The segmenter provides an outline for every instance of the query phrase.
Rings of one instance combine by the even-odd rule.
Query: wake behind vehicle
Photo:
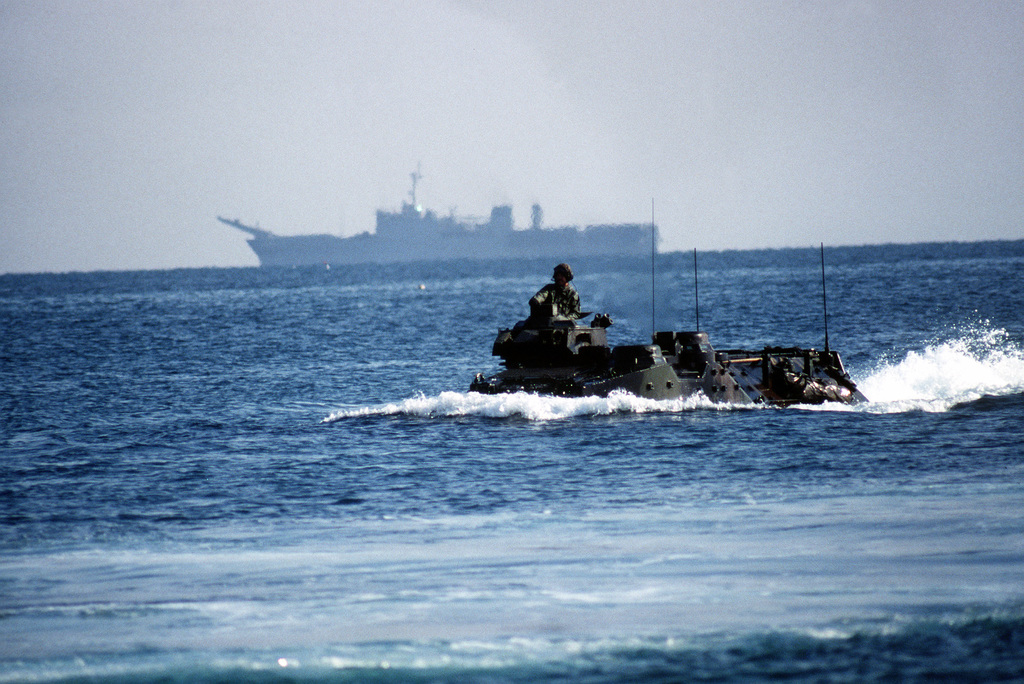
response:
[[[499,330],[491,352],[502,359],[504,370],[487,377],[478,372],[469,391],[487,394],[526,392],[564,396],[605,396],[617,390],[656,400],[683,398],[703,393],[712,401],[722,403],[783,405],[834,402],[853,404],[867,401],[843,367],[839,354],[830,350],[772,347],[755,350],[736,349],[714,350],[706,332],[655,332],[649,345],[608,346],[607,329],[613,323],[607,314],[596,314],[588,326],[559,313],[555,304],[537,307],[528,319],[518,322],[513,328]]]

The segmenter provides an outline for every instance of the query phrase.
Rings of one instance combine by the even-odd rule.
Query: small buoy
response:
[[[426,288],[425,284],[420,284],[419,287],[420,290],[425,290]]]

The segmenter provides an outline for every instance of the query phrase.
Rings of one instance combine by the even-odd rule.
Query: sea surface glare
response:
[[[826,249],[829,340],[870,402],[856,407],[740,408],[714,405],[700,398],[656,403],[624,395],[579,399],[467,393],[473,374],[499,369],[490,347],[497,331],[526,316],[528,300],[552,272],[548,261],[469,262],[323,269],[223,269],[0,276],[0,682],[108,681],[681,682],[1023,681],[1024,660],[1024,241]],[[717,347],[824,346],[819,251],[814,249],[699,254],[701,325]],[[573,263],[585,310],[610,313],[612,344],[644,344],[653,327],[649,263]],[[692,330],[694,323],[692,254],[666,254],[656,260],[654,314],[657,329]]]

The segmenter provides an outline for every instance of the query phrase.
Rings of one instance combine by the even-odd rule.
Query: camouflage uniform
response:
[[[549,304],[557,305],[559,314],[575,319],[582,316],[580,298],[574,287],[568,282],[562,289],[555,283],[551,283],[544,286],[530,301],[531,308],[538,305]]]

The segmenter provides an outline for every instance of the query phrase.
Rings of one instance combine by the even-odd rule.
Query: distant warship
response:
[[[422,261],[464,258],[550,257],[560,260],[609,255],[638,256],[649,254],[657,242],[657,228],[649,223],[609,224],[542,228],[542,211],[538,204],[533,206],[531,228],[517,229],[513,226],[512,207],[507,205],[493,207],[488,220],[458,218],[453,214],[443,217],[421,207],[416,201],[416,185],[421,176],[413,171],[409,199],[398,212],[380,210],[376,211],[376,230],[345,238],[327,234],[280,236],[270,231],[219,216],[217,220],[252,235],[247,241],[259,259],[261,266],[291,266]]]

